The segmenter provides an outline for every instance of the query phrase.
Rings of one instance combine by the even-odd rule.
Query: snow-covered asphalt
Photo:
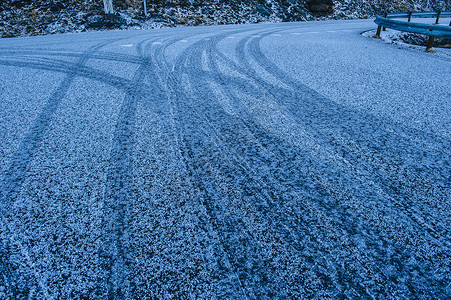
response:
[[[143,31],[115,31],[0,40],[0,168],[1,172],[0,269],[0,298],[91,299],[172,299],[312,299],[448,299],[451,295],[451,190],[451,58],[391,45],[359,34],[377,27],[371,20],[361,20],[184,28]]]

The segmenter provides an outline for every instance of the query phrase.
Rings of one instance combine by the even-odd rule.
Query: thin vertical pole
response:
[[[409,12],[408,21],[409,22],[411,22],[412,12]]]
[[[380,39],[381,29],[382,26],[380,25],[378,25],[376,34],[372,37],[374,38],[376,38]]]
[[[436,19],[436,23],[434,24],[439,24],[439,22],[441,11],[438,11],[438,14]]]
[[[147,17],[147,9],[146,0],[143,1],[144,8],[144,12],[146,17]]]
[[[384,16],[384,18],[387,18],[387,11],[385,11]],[[386,27],[382,27],[384,28],[381,30],[386,31]]]

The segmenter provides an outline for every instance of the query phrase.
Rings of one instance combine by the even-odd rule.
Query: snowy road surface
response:
[[[204,27],[138,31],[116,31],[0,40],[0,137],[1,199],[0,298],[88,299],[198,298],[262,299],[266,298],[323,299],[445,299],[450,297],[451,159],[451,60],[438,55],[404,49],[359,35],[376,27],[371,20]]]

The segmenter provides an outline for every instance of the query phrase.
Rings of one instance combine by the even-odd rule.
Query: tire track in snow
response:
[[[197,61],[192,61],[194,62],[191,62],[187,65],[195,65],[193,66],[200,65],[201,64]],[[204,107],[203,107],[199,109],[194,109],[192,110],[201,111],[207,111],[209,110]],[[236,147],[236,145],[233,145],[230,147],[230,145],[226,145],[225,148],[232,148]],[[202,102],[202,100],[198,98],[196,102]],[[193,56],[195,56],[199,57],[199,52],[198,54],[194,54]],[[223,123],[227,123],[223,121],[225,120],[221,120],[220,124]],[[238,129],[234,129],[235,132],[239,131]],[[224,125],[224,127],[227,127],[231,125],[229,125]],[[214,99],[210,100],[210,101],[215,102]],[[246,158],[251,160],[253,160],[249,157]],[[204,100],[206,99],[202,99],[205,101],[203,102],[209,102]],[[196,76],[197,78],[202,76]],[[203,94],[209,94],[204,92]],[[215,111],[216,113],[217,115],[217,111]],[[241,139],[236,139],[239,140]],[[235,172],[230,172],[233,173]],[[200,85],[202,85],[201,83]],[[221,128],[221,125],[220,126]],[[296,232],[296,229],[295,230]]]
[[[139,43],[141,62],[127,90],[126,95],[121,106],[112,142],[111,159],[111,165],[107,177],[106,189],[104,198],[105,202],[104,221],[106,242],[103,249],[104,268],[109,275],[105,282],[108,287],[107,298],[132,298],[139,287],[135,285],[133,278],[136,270],[133,266],[134,262],[132,244],[130,234],[136,224],[130,224],[131,217],[130,213],[141,192],[140,188],[135,187],[133,175],[135,162],[136,132],[136,121],[138,104],[154,105],[154,97],[162,97],[161,90],[154,70],[155,66],[154,52],[150,51],[155,44],[153,40],[161,40],[161,37],[143,40]],[[152,81],[154,86],[150,87],[144,84],[145,79]],[[157,93],[151,95],[149,91]]]
[[[92,47],[85,52],[75,64],[69,63],[64,67],[64,73],[68,73],[59,86],[52,94],[29,130],[25,135],[18,149],[14,154],[10,168],[4,175],[2,179],[3,186],[2,205],[11,201],[7,200],[14,198],[23,181],[27,167],[38,147],[58,107],[72,83],[77,76],[77,72],[79,68],[85,65],[90,58],[90,54],[100,49],[112,41],[108,41]]]
[[[112,299],[119,299],[130,298],[133,293],[132,274],[131,267],[133,263],[132,252],[128,236],[127,227],[134,224],[128,224],[129,217],[128,213],[138,194],[138,187],[134,187],[133,166],[135,143],[135,138],[137,107],[140,102],[150,101],[155,95],[146,94],[144,82],[152,65],[151,60],[146,54],[149,46],[143,48],[143,44],[155,40],[155,38],[142,40],[137,47],[140,55],[141,62],[131,81],[120,109],[113,137],[109,169],[106,180],[106,188],[104,198],[104,211],[105,241],[103,253],[104,267],[108,274],[107,283],[107,298]]]
[[[252,117],[247,113],[248,109],[235,94],[233,89],[226,87],[231,83],[222,81],[226,78],[222,75],[222,80],[217,84],[224,85],[223,92],[228,99],[237,104],[238,125],[234,121],[228,125],[216,127],[222,134],[221,140],[224,144],[223,148],[230,149],[235,153],[234,158],[242,167],[247,176],[266,193],[257,193],[256,204],[260,201],[270,204],[259,209],[257,213],[261,213],[269,219],[273,227],[280,232],[294,250],[304,254],[304,264],[307,269],[314,269],[313,262],[325,265],[322,259],[325,255],[324,249],[328,248],[317,234],[311,230],[312,216],[320,217],[322,213],[308,203],[310,198],[316,196],[311,193],[305,193],[293,187],[290,192],[291,196],[284,195],[285,188],[280,182],[274,181],[274,175],[267,172],[273,167],[266,164],[274,158],[274,153],[260,142],[265,144],[280,143],[276,140],[270,141],[267,137],[262,141],[261,137],[267,135],[261,127],[251,121]],[[251,84],[256,79],[249,76],[248,72],[244,72],[233,62],[223,56],[217,54],[217,48],[212,51],[212,47],[210,64],[210,68],[216,72],[220,73],[217,63],[213,60],[214,56],[220,60],[225,60],[232,68],[245,75],[249,81],[247,85]],[[323,271],[315,270],[322,278],[322,284],[330,286],[334,280],[332,271]],[[287,209],[288,200],[294,196],[302,202],[304,207],[299,211],[293,211],[291,207]],[[305,247],[299,242],[306,239],[310,240],[308,252],[316,253],[317,259],[307,254]],[[247,40],[251,37],[245,37],[237,44],[241,44],[242,40]],[[292,257],[296,257],[296,253],[292,253]],[[254,152],[249,149],[259,149]],[[321,225],[327,227],[327,223]],[[266,155],[259,155],[266,152]]]
[[[245,60],[246,59],[242,59],[242,63],[247,65],[247,66],[246,71],[245,71],[241,70],[239,71],[242,72],[245,74],[249,74],[249,71],[247,71],[248,70],[252,69],[250,65],[249,66]],[[266,87],[267,94],[271,94],[271,89],[276,89],[278,88],[272,85],[268,87]],[[263,81],[260,79],[252,78],[256,81],[254,82],[261,84]],[[241,69],[238,67],[232,62],[234,68]],[[237,52],[243,53],[244,46],[243,45],[243,49],[242,49]],[[272,95],[276,98],[277,96],[276,94]],[[222,56],[221,58],[228,60]],[[256,75],[255,71],[254,73],[253,71],[252,73]],[[296,97],[294,94],[293,97]],[[287,92],[289,91],[284,91]],[[280,87],[279,89],[281,89]],[[429,225],[428,227],[430,227]]]
[[[327,121],[329,127],[325,126],[321,127],[321,135],[330,135],[330,127],[335,130],[339,137],[332,141],[334,146],[340,145],[345,146],[347,151],[351,151],[353,155],[360,159],[371,158],[366,160],[368,164],[373,163],[372,169],[377,169],[377,165],[374,161],[388,165],[394,166],[397,170],[400,169],[399,173],[409,173],[419,181],[418,184],[422,186],[435,185],[439,188],[448,185],[449,181],[446,177],[446,173],[436,174],[432,172],[438,172],[437,165],[444,165],[449,168],[448,158],[451,150],[451,145],[450,141],[443,138],[415,130],[406,128],[399,124],[391,124],[384,120],[360,113],[352,111],[331,102],[322,96],[318,95],[322,102],[326,102],[322,107],[330,106],[339,111],[341,115],[335,116],[334,121]],[[251,42],[250,49],[250,53],[258,64],[268,72],[279,78],[295,90],[310,90],[310,93],[317,94],[287,75],[265,57],[259,45],[261,38]],[[396,142],[390,143],[392,141],[397,141],[406,148],[405,152],[412,151],[408,154],[415,156],[415,160],[420,161],[424,164],[424,150],[415,143],[421,143],[427,150],[432,153],[438,162],[435,166],[429,162],[428,168],[421,169],[420,166],[412,166],[418,169],[413,171],[412,167],[404,167],[401,162],[394,160],[401,155],[396,155],[396,151],[404,151],[398,147],[394,146]],[[358,136],[361,129],[352,127],[349,123],[358,120],[357,121],[364,124],[367,131],[377,135],[381,139],[358,140],[356,136]],[[305,115],[291,103],[290,109],[298,115],[298,122]],[[339,119],[344,114],[352,115],[348,124],[345,118],[340,123]],[[439,183],[433,183],[428,178],[434,177]],[[334,114],[330,114],[326,116],[334,119]],[[405,209],[412,204],[412,202],[406,204]],[[317,122],[325,122],[325,120],[320,120]],[[324,130],[323,128],[329,129],[329,131]],[[437,145],[441,145],[438,149]],[[383,151],[390,151],[385,153]]]
[[[235,257],[236,253],[233,248],[229,246],[230,238],[225,238],[223,234],[233,235],[233,232],[238,232],[237,224],[230,221],[230,216],[223,216],[224,204],[218,195],[222,193],[215,188],[212,184],[217,181],[213,177],[217,176],[214,172],[208,165],[199,165],[206,161],[196,155],[197,149],[203,147],[198,143],[194,148],[190,142],[201,143],[202,137],[199,140],[198,133],[199,129],[192,127],[190,118],[189,109],[184,108],[187,101],[191,101],[189,94],[182,92],[181,78],[175,71],[172,76],[167,65],[159,66],[163,72],[166,70],[167,74],[168,89],[173,97],[171,110],[176,121],[177,134],[181,158],[191,177],[190,181],[194,188],[198,191],[200,198],[200,203],[205,209],[208,216],[209,227],[212,235],[212,243],[219,247],[217,260],[220,283],[221,292],[220,297],[245,298],[255,298],[254,291],[248,289],[243,282],[242,273],[242,267],[236,262]],[[203,40],[187,48],[178,56],[174,65],[184,69],[192,67],[187,64],[186,58]],[[232,32],[223,33],[216,35],[212,38],[222,40],[237,32],[231,31]],[[240,241],[246,243],[245,239]],[[229,286],[228,290],[224,286]]]
[[[63,73],[67,73],[67,69],[73,69],[73,65],[65,61],[52,59],[42,58],[39,59],[31,58],[27,61],[22,60],[0,60],[0,65],[21,67]],[[130,80],[101,71],[85,66],[77,66],[76,71],[77,77],[87,78],[104,83],[110,86],[123,91],[127,93],[130,89],[130,85],[134,84]],[[131,60],[130,63],[136,63],[136,60]]]
[[[29,130],[24,136],[18,148],[12,158],[10,167],[3,175],[1,179],[1,188],[0,211],[2,215],[2,223],[6,224],[6,231],[11,231],[8,233],[11,243],[16,244],[12,247],[5,246],[10,249],[14,247],[18,247],[32,269],[36,280],[45,297],[50,298],[50,292],[46,284],[39,276],[39,271],[33,267],[32,259],[28,253],[27,246],[22,244],[20,240],[15,240],[13,230],[10,223],[6,219],[8,208],[17,197],[21,187],[25,179],[30,162],[38,149],[52,119],[62,100],[73,82],[78,75],[77,72],[79,68],[84,66],[90,58],[90,54],[117,40],[108,40],[108,41],[94,45],[84,52],[74,64],[69,64],[63,72],[67,74],[60,84],[55,90],[49,98]],[[20,277],[14,269],[14,263],[10,261],[11,250],[3,249],[3,246],[0,250],[1,265],[5,268],[0,270],[2,272],[6,287],[11,289],[10,293],[13,295],[19,295],[28,291],[18,291],[13,283],[7,281]],[[30,284],[29,288],[34,285]]]
[[[228,139],[224,137],[221,133],[225,134],[226,136],[232,134],[225,129],[220,127],[230,128],[230,132],[238,132],[243,130],[239,128],[236,128],[236,124],[230,123],[230,121],[227,121],[225,117],[221,116],[218,124],[215,125],[220,128],[215,128],[211,122],[212,122],[211,118],[215,119],[214,115],[215,116],[224,114],[224,112],[220,112],[217,110],[215,110],[211,113],[208,111],[212,109],[207,107],[212,106],[210,105],[205,106],[205,105],[198,109],[193,108],[192,110],[199,111],[207,117],[210,117],[210,122],[206,120],[206,125],[212,128],[219,135],[218,139],[220,144],[215,146],[219,149],[222,149],[222,152],[229,152],[225,155],[232,156],[230,157],[241,166],[237,169],[232,165],[228,165],[227,168],[229,168],[229,176],[233,176],[232,174],[238,174],[247,173],[247,180],[253,181],[252,177],[256,177],[255,176],[252,171],[246,171],[252,169],[256,165],[249,166],[249,164],[244,160],[237,158],[236,153],[234,155],[232,150],[238,146],[235,144],[230,145],[230,141],[235,139]],[[273,218],[276,220],[281,220],[280,215],[287,216],[287,213],[279,210],[275,212],[274,210],[274,206],[279,207],[276,199],[270,199],[275,196],[274,194],[268,198],[268,195],[260,195],[260,200],[255,202],[266,202],[272,209],[268,209],[264,206],[259,207],[259,210],[263,210],[266,217],[271,220]],[[300,223],[295,225],[291,224],[285,220],[281,223],[277,224],[273,222],[272,227],[279,227],[279,234],[283,234],[284,238],[290,240],[291,236],[294,232],[299,232],[299,228],[304,227],[304,231],[307,228]],[[199,53],[193,53],[194,60],[189,62],[187,65],[195,66],[199,66],[200,62],[195,59],[200,57]],[[292,243],[290,246],[294,246],[295,250],[305,250],[296,245],[297,241],[303,240],[297,234],[295,240],[291,239]],[[196,99],[193,103],[216,103],[215,99]],[[251,186],[254,185],[261,185],[263,190],[268,188],[260,179],[260,182],[258,181],[251,184],[249,183],[247,184]],[[198,81],[199,75],[194,73],[191,69],[191,73],[195,77],[194,81]],[[235,133],[236,140],[242,143],[244,139],[238,138]],[[200,87],[206,84],[202,81],[197,83]],[[326,278],[329,276],[323,273],[323,279],[327,282]],[[306,232],[301,233],[304,237],[309,236],[311,237],[313,235],[306,235]],[[231,163],[226,161],[221,163],[221,165],[229,164]],[[198,115],[198,118],[201,119],[206,117]],[[204,90],[203,93],[198,93],[203,95],[207,94]],[[291,233],[286,235],[287,229]],[[293,218],[293,215],[292,215],[287,217],[289,218]],[[317,273],[321,274],[322,273],[317,270]],[[231,149],[232,153],[227,149]],[[221,169],[221,166],[216,168]],[[248,214],[251,211],[247,211]],[[260,213],[260,219],[262,216]],[[321,244],[320,242],[317,244]]]
[[[178,65],[199,66],[199,62],[193,61],[187,62],[189,63],[184,63],[182,59],[178,64]],[[217,175],[215,179],[215,177],[210,175],[211,176],[203,181],[208,182],[221,182],[220,177],[218,179]],[[201,147],[200,144],[194,147],[191,151],[191,155],[198,157],[193,154],[192,153],[196,152],[196,148],[206,148],[211,149],[214,147]],[[190,48],[187,52],[192,52],[192,56],[195,57],[200,57],[199,53],[196,53],[196,51],[192,51]],[[191,111],[196,111],[196,109],[191,107],[187,107],[187,109],[180,109],[184,112]],[[197,160],[205,161],[206,160],[201,158],[196,159],[192,157],[191,156],[190,160],[192,164]],[[259,288],[254,285],[250,286],[243,285],[248,289],[253,288],[254,292]],[[230,174],[234,174],[234,172],[242,173],[242,170],[238,170],[230,169]],[[194,102],[201,102],[206,101],[208,102],[210,100],[202,99],[194,99]],[[206,119],[201,115],[200,115],[196,114],[196,119]],[[202,125],[198,125],[200,126],[195,126],[194,128],[201,128],[206,127]],[[206,112],[205,108],[202,108],[198,111],[205,112]],[[211,123],[210,125],[208,121],[206,123],[207,126],[211,127]],[[210,173],[216,172],[215,171],[214,167],[211,172]],[[220,148],[221,146],[216,145],[215,148]],[[200,177],[206,177],[205,172],[203,176],[197,176]],[[240,270],[244,270],[243,269],[238,266],[239,271]],[[209,159],[209,161],[213,161],[215,159]],[[189,134],[185,134],[185,136],[190,136]],[[189,70],[189,72],[193,72],[193,70]],[[196,129],[192,129],[195,133]],[[220,167],[216,167],[217,169],[221,169]],[[232,257],[234,257],[233,252],[231,256]],[[179,77],[178,81],[182,80]],[[211,166],[206,168],[211,169]],[[241,225],[241,221],[238,220],[238,221]],[[203,131],[198,129],[197,130],[198,131]],[[209,198],[215,198],[210,196]],[[227,213],[228,216],[231,213]],[[264,291],[268,293],[268,290]],[[213,150],[216,151],[220,151],[218,150]],[[262,272],[261,270],[258,272]],[[214,165],[216,165],[215,162]],[[224,232],[224,230],[221,231]],[[206,167],[205,165],[204,168]],[[235,234],[238,235],[240,234]]]
[[[184,65],[189,65],[196,66],[200,65],[200,62],[194,60]],[[197,99],[193,102],[197,103],[198,102],[206,102],[210,101],[215,102],[215,100],[214,99],[210,100],[202,99]],[[204,113],[208,112],[206,111],[208,110],[204,107],[200,109],[197,110]],[[199,53],[193,53],[192,57],[200,57]],[[198,116],[199,119],[205,118],[199,115]],[[198,76],[194,76],[197,78],[202,77],[197,74],[196,75]],[[207,120],[206,125],[208,124],[211,128],[211,124],[208,123],[208,122]],[[240,172],[243,170],[238,170],[240,171],[235,171],[235,172]],[[231,171],[230,172],[230,173],[234,173],[234,171]],[[226,145],[226,149],[227,147],[229,145]],[[220,148],[221,146],[222,145],[218,146]],[[203,94],[207,94],[209,93],[205,93]],[[199,84],[202,85],[202,84],[203,83]],[[226,127],[228,126],[226,125],[225,125]],[[226,150],[225,150],[226,152],[228,151]],[[272,202],[271,204],[273,204]]]
[[[79,52],[75,52],[60,50],[36,49],[15,49],[13,50],[9,50],[1,51],[0,56],[1,58],[20,59],[21,62],[26,58],[34,59],[28,62],[32,62],[39,57],[45,59],[50,56],[53,57],[67,57],[80,59],[85,55]],[[142,58],[133,55],[127,54],[123,54],[107,51],[99,51],[90,53],[90,59],[106,60],[111,61],[131,63],[139,64],[142,62]],[[53,59],[49,59],[49,61],[56,62],[57,60]],[[67,61],[59,60],[58,61],[65,62]]]
[[[164,54],[166,49],[174,44],[178,40],[174,40],[164,44],[159,44],[152,56],[154,70],[150,71],[159,79],[155,84],[161,86],[155,88],[167,96],[168,122],[174,133],[175,143],[182,151],[186,149],[182,142],[186,135],[180,129],[181,125],[174,123],[176,119],[180,121],[181,117],[174,111],[185,96],[178,91],[179,85],[171,74],[171,70],[164,62]],[[216,295],[223,297],[227,295],[232,296],[246,297],[238,278],[233,272],[230,274],[224,274],[224,269],[231,270],[230,261],[227,254],[219,254],[218,261],[219,269],[214,270],[215,274],[213,278],[219,277],[219,286],[216,280],[211,283]],[[179,175],[187,176],[186,180],[189,186],[180,186],[182,194],[187,193],[193,198],[190,201],[198,202],[197,197],[204,195],[200,188],[192,178],[193,170],[190,165],[191,161],[185,154],[179,151],[178,154],[178,164],[182,163],[180,167],[176,171]],[[217,240],[222,238],[221,233],[217,231],[213,223],[208,221],[212,216],[210,212],[207,220],[206,217],[198,216],[203,219],[199,220],[201,224],[207,221],[207,224],[205,228],[210,236],[210,242],[215,248],[219,246],[219,253],[224,252],[224,243],[217,245]],[[174,287],[170,293],[175,295],[182,296],[186,287],[183,280],[178,287]],[[161,272],[170,272],[174,275],[182,276],[176,265],[172,266],[165,266]],[[205,199],[201,202],[208,211],[209,206],[205,206]],[[173,190],[177,187],[164,187]],[[160,285],[166,285],[166,282],[161,282]],[[168,278],[169,281],[173,281],[173,278]],[[173,102],[177,97],[177,103]],[[188,172],[191,175],[183,175]],[[160,249],[165,252],[168,249]],[[157,278],[149,278],[153,281]],[[187,187],[190,190],[184,191]],[[184,278],[180,276],[180,281]],[[164,288],[159,292],[164,292]],[[155,291],[155,295],[160,295]],[[164,280],[163,276],[160,280]],[[169,208],[172,205],[168,204]]]
[[[434,237],[443,241],[449,239],[449,230],[444,226],[434,225],[434,217],[429,215],[425,212],[412,209],[415,204],[420,204],[426,199],[431,198],[431,187],[433,188],[434,202],[441,201],[446,203],[446,184],[446,176],[442,175],[443,180],[441,186],[426,177],[432,177],[438,179],[426,169],[426,174],[422,176],[410,167],[404,167],[401,162],[394,161],[400,155],[395,152],[403,151],[398,148],[390,149],[391,145],[398,143],[403,145],[405,149],[415,156],[417,161],[421,161],[425,151],[410,141],[420,142],[426,146],[439,163],[429,169],[435,170],[443,166],[448,166],[446,149],[450,149],[451,145],[447,142],[437,137],[432,137],[404,128],[398,128],[398,124],[387,124],[382,120],[378,120],[371,116],[367,116],[339,107],[335,104],[327,103],[322,106],[324,111],[327,106],[329,110],[333,107],[340,112],[336,114],[324,113],[328,118],[316,118],[320,122],[327,122],[327,126],[320,123],[314,125],[318,128],[314,134],[319,135],[318,140],[322,141],[327,140],[328,144],[322,143],[345,160],[351,161],[356,168],[360,167],[359,172],[365,174],[369,173],[373,177],[377,178],[385,184],[379,185],[383,192],[388,194],[389,199],[414,222],[420,226]],[[254,40],[249,48],[256,61],[260,58],[266,62],[262,67],[287,83],[295,90],[305,90],[306,88],[291,78],[287,78],[285,74],[265,58],[259,47],[259,40]],[[344,115],[350,115],[354,117],[348,119],[365,125],[367,131],[382,138],[384,145],[374,139],[363,140],[360,133],[351,131],[362,130],[361,126],[347,126],[345,119],[340,117]],[[311,107],[298,108],[304,103],[300,102],[295,105],[289,104],[290,111],[297,112],[301,116],[296,116],[298,122],[302,123],[304,119],[308,118],[306,111],[314,111]],[[415,178],[415,183],[410,183],[410,193],[409,188],[402,191],[398,189],[394,190],[389,186],[393,181],[399,186],[403,187],[406,182],[412,182],[412,178]],[[370,149],[382,149],[386,148],[391,152],[383,154]],[[443,150],[436,149],[437,143],[443,145]],[[406,133],[411,136],[401,136],[398,132]],[[313,118],[308,126],[312,127],[315,121]],[[397,172],[389,177],[383,173],[388,173]],[[392,132],[391,127],[395,127],[397,132]],[[416,197],[416,203],[410,199]],[[321,101],[327,100],[320,96]],[[418,138],[424,135],[426,139]],[[339,153],[333,148],[339,148]],[[419,190],[421,195],[415,195]],[[399,177],[405,179],[400,182]],[[353,137],[347,132],[352,132]],[[415,167],[419,169],[423,165]],[[309,102],[306,98],[304,102]],[[333,137],[338,134],[338,138]],[[293,98],[297,97],[293,94]]]
[[[245,60],[244,58],[241,62],[241,65],[247,66],[246,69],[247,70],[251,69],[250,66],[246,65]],[[274,97],[280,99],[281,97],[281,96],[276,94]],[[244,51],[239,51],[237,52],[242,54],[243,52]],[[320,176],[321,176],[321,174],[317,174]],[[269,145],[272,145],[270,142]],[[285,168],[283,169],[287,169],[289,168]],[[280,94],[283,95],[283,94],[284,93]],[[269,91],[268,93],[270,93]]]
[[[335,194],[338,195],[342,194],[342,192],[338,191],[334,183],[334,186],[329,185],[327,188],[332,191],[336,190]],[[275,98],[281,100],[285,99],[284,98],[280,96],[276,95],[275,94]],[[242,64],[246,66],[246,64],[245,59],[242,59]],[[297,86],[298,90],[302,90],[302,87],[298,87]],[[251,69],[250,66],[247,66],[247,70]],[[311,110],[307,108],[306,107],[307,111],[311,111]],[[283,78],[283,76],[278,76],[279,78]],[[301,123],[302,123],[302,120],[297,120]],[[408,256],[406,257],[404,256],[405,259],[404,260],[408,258]],[[321,174],[318,174],[318,176],[321,176]],[[339,204],[337,202],[337,204],[339,208]],[[399,246],[397,246],[397,247],[399,251]],[[243,53],[242,51],[238,53]],[[319,127],[317,128],[321,128],[323,127]],[[299,103],[298,105],[300,105]],[[314,104],[313,106],[315,106]],[[307,112],[306,114],[308,114]],[[286,169],[285,167],[284,169]],[[343,213],[342,215],[344,215]],[[276,98],[277,97],[279,98]]]
[[[48,299],[53,294],[46,285],[45,279],[35,265],[27,247],[16,234],[12,223],[5,218],[15,218],[8,215],[8,208],[17,197],[21,187],[26,178],[28,166],[38,150],[49,125],[68,90],[75,79],[80,77],[95,79],[128,92],[129,81],[86,66],[87,61],[93,57],[118,60],[136,63],[136,58],[126,60],[126,56],[111,53],[107,55],[95,55],[100,49],[123,38],[111,39],[99,44],[94,45],[84,52],[68,56],[79,59],[72,63],[55,59],[47,59],[38,55],[50,54],[56,56],[59,51],[53,52],[43,51],[34,55],[10,56],[1,56],[0,64],[63,73],[67,74],[60,85],[51,95],[43,109],[36,119],[31,129],[22,141],[18,150],[13,156],[11,166],[2,176],[2,196],[0,204],[2,211],[2,221],[6,234],[10,240],[11,246],[7,245],[1,252],[2,267],[0,274],[10,274],[0,277],[8,281],[15,278],[19,281],[22,275],[12,270],[17,268],[10,260],[14,248],[19,249],[20,255],[29,264],[39,286]],[[5,283],[8,292],[14,295],[27,294],[27,290],[21,290],[13,284]],[[31,283],[26,289],[34,288]],[[20,54],[28,51],[16,51]],[[25,279],[31,282],[32,278]]]
[[[325,207],[325,209],[330,209],[330,205],[329,207]],[[197,62],[197,65],[199,65],[199,62]],[[196,65],[196,63],[192,64],[195,65]],[[344,224],[346,223],[341,223]],[[198,53],[197,55],[199,55]],[[374,233],[374,232],[373,231],[373,233]],[[355,233],[354,232],[354,234],[355,234]]]
[[[140,186],[139,196],[133,208],[132,218],[133,226],[130,231],[135,257],[133,272],[134,297],[157,298],[168,297],[181,298],[194,297],[208,298],[214,288],[210,282],[211,278],[205,275],[209,266],[205,266],[206,234],[195,227],[204,217],[201,209],[196,205],[196,191],[189,183],[189,179],[177,152],[175,130],[167,104],[169,95],[160,81],[161,71],[154,66],[161,62],[161,50],[174,44],[177,40],[169,40],[149,49],[152,65],[146,77],[153,79],[152,92],[156,98],[141,104],[138,118],[136,160],[134,164],[136,170],[134,174]],[[197,284],[191,284],[195,279]]]

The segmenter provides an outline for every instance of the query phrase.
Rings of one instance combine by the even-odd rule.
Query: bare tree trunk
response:
[[[104,6],[104,10],[106,14],[110,14],[114,13],[113,4],[112,5],[112,0],[103,0]]]

